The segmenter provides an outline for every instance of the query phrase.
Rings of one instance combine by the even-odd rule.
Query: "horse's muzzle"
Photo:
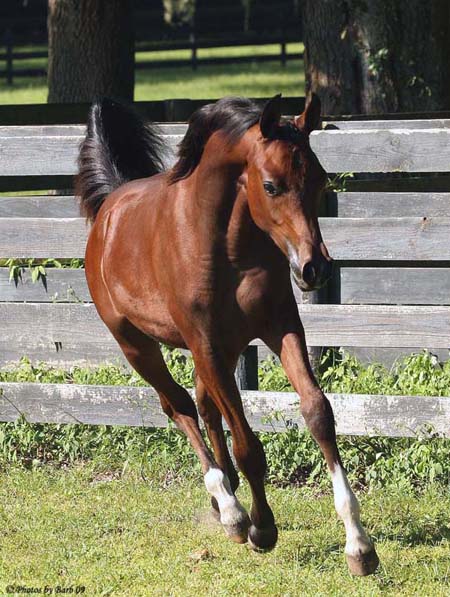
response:
[[[295,281],[298,287],[303,291],[311,291],[316,290],[324,286],[331,276],[333,260],[322,257],[323,258],[311,260],[305,263],[301,269],[301,271],[296,263],[291,263],[291,270]]]

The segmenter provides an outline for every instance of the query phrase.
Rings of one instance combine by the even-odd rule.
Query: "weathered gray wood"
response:
[[[90,294],[87,286],[84,269],[68,269],[46,268],[46,273],[45,280],[40,279],[33,283],[31,277],[30,271],[26,268],[16,283],[9,279],[9,268],[0,268],[0,302],[91,302]]]
[[[392,260],[441,261],[450,259],[450,243],[444,239],[450,238],[450,218],[413,218],[405,217],[403,218],[324,218],[320,220],[320,224],[324,240],[329,248],[331,256],[337,260],[378,260],[387,261]]]
[[[0,137],[0,176],[11,175],[18,175],[22,176],[31,175],[72,175],[77,171],[76,161],[81,137],[73,135],[60,136],[22,136]]]
[[[122,359],[121,353],[111,335],[99,318],[93,304],[45,303],[0,303],[0,320],[2,324],[2,333],[0,337],[0,361],[5,364],[15,362],[23,356],[56,364],[76,364],[108,362]],[[434,306],[412,306],[344,305],[300,305],[299,310],[306,332],[307,344],[314,346],[341,346],[423,348],[450,348],[450,308]],[[261,345],[258,340],[251,344]]]
[[[450,217],[450,193],[390,193],[368,192],[347,192],[345,193],[337,193],[330,199],[336,206],[336,215],[340,217],[355,217],[359,218],[378,217]],[[80,216],[78,201],[74,196],[44,196],[0,197],[0,217],[44,217],[51,218],[66,217],[71,218]]]
[[[315,131],[311,137],[311,145],[325,169],[329,172],[391,172],[395,171],[414,172],[448,172],[450,168],[450,129],[431,129],[415,130],[405,129],[365,130],[347,130]],[[76,171],[76,160],[81,139],[81,135],[38,135],[34,134],[21,136],[16,135],[0,136],[0,176],[63,175],[73,175]],[[167,165],[173,164],[173,152],[183,135],[171,134],[165,136],[168,149]]]
[[[450,269],[446,268],[352,268],[341,267],[340,272],[340,287],[341,303],[346,304],[427,305],[450,305]]]
[[[84,257],[87,234],[87,222],[82,218],[0,218],[0,256],[5,257],[25,258],[29,257],[42,258],[50,257],[57,258],[69,258]]]
[[[428,129],[450,129],[450,119],[446,118],[421,119],[365,120],[360,120],[356,117],[351,120],[328,120],[326,116],[322,123],[323,130],[339,130],[390,129],[411,129],[415,130]]]
[[[401,306],[367,305],[299,305],[299,312],[305,328],[307,344],[319,346],[346,346],[416,348],[450,348],[450,308],[441,306]]]
[[[450,427],[448,423],[450,415],[450,397],[400,396],[337,394],[327,394],[333,408],[338,434],[404,437],[414,436],[424,432],[424,427],[431,426],[435,433],[450,438]],[[302,428],[306,427],[299,411],[299,398],[295,393],[272,392],[243,392],[244,408],[253,428],[259,430],[284,431],[287,427],[286,422],[293,423]],[[275,414],[281,415],[280,419],[276,420]],[[272,416],[272,423],[266,420]]]
[[[16,421],[21,414],[29,422],[75,423],[117,425],[163,427],[167,426],[167,418],[162,411],[156,391],[152,388],[143,388],[120,386],[86,386],[71,384],[0,383],[0,421]]]
[[[75,218],[80,216],[80,211],[77,199],[73,196],[38,196],[8,197],[2,196],[0,199],[0,218],[18,217],[31,218]]]
[[[31,125],[17,126],[13,125],[7,126],[0,126],[0,137],[15,137],[19,138],[28,137],[68,137],[79,136],[80,138],[86,133],[86,129],[85,125],[73,124],[75,125]]]
[[[333,258],[337,260],[412,260],[441,261],[450,259],[450,218],[321,218],[320,223],[323,236]],[[88,226],[83,218],[0,218],[0,256],[9,257],[62,258],[83,257]]]
[[[0,137],[45,137],[50,136],[54,137],[69,136],[79,136],[80,138],[86,134],[86,126],[82,124],[74,124],[72,125],[46,125],[0,126]],[[155,123],[159,131],[163,135],[185,135],[187,128],[187,124],[183,123]]]
[[[0,383],[0,421],[16,421],[21,415],[29,422],[73,423],[163,427],[167,426],[167,417],[163,414],[155,392],[152,388],[142,388],[118,386],[90,386],[54,384]],[[450,397],[352,395],[328,394],[334,411],[338,433],[356,435],[413,436],[422,433],[425,426],[432,426],[435,433],[450,437]],[[245,411],[250,424],[255,430],[282,431],[287,430],[287,421],[297,424],[301,428],[306,427],[299,411],[299,398],[293,393],[242,391],[242,397]]]
[[[336,203],[336,215],[340,217],[368,218],[377,217],[450,217],[450,193],[400,193],[362,192],[337,193],[334,199]]]
[[[358,130],[342,130],[316,131],[312,133],[310,140],[312,148],[327,172],[448,172],[450,168],[450,129],[425,129],[421,130],[405,129]]]
[[[82,137],[73,135],[47,136],[20,136],[0,137],[0,176],[64,175],[74,175],[77,171],[77,158]],[[171,135],[163,137],[167,143],[166,166],[170,166],[174,160],[174,151],[183,137],[179,135]]]

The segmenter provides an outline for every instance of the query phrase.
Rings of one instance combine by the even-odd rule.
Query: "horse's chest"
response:
[[[236,302],[241,310],[246,313],[264,309],[273,299],[273,288],[271,288],[269,277],[264,274],[259,274],[255,275],[247,275],[243,276],[236,288],[235,291]]]

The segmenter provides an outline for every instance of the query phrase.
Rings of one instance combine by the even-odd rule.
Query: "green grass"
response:
[[[230,56],[253,55],[265,53],[274,53],[274,62],[260,64],[256,63],[209,66],[201,66],[194,72],[189,66],[176,68],[165,68],[136,72],[135,101],[183,98],[193,99],[218,98],[227,95],[242,95],[250,97],[267,97],[280,92],[288,96],[304,96],[304,79],[303,62],[299,60],[291,60],[283,68],[277,58],[279,46],[275,45],[228,48],[217,48],[201,50],[198,56]],[[0,82],[0,104],[46,103],[47,97],[47,83],[45,78],[25,78],[15,77],[13,86],[9,87],[3,79]],[[190,51],[153,52],[154,59],[186,58]],[[46,59],[33,59],[19,62],[21,68],[46,68]],[[289,52],[298,52],[302,50],[301,44],[288,44]],[[151,53],[138,52],[137,60],[150,59]]]
[[[442,596],[450,594],[450,530],[448,526],[449,493],[431,488],[419,495],[393,489],[360,495],[364,523],[375,540],[381,561],[381,568],[374,576],[361,579],[349,576],[343,557],[344,529],[337,519],[330,494],[318,494],[308,489],[268,487],[268,493],[280,530],[279,544],[270,554],[257,554],[226,539],[221,528],[207,520],[208,499],[199,476],[192,474],[179,478],[163,477],[156,468],[145,481],[131,472],[117,475],[87,466],[62,471],[46,468],[29,472],[14,468],[0,476],[1,525],[0,546],[0,591],[5,591],[8,585],[86,587],[85,595],[149,596],[166,595],[185,597],[222,596],[377,596]],[[249,507],[249,492],[244,487],[238,492],[244,504]]]

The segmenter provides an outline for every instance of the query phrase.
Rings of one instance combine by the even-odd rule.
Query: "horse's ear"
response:
[[[296,126],[307,134],[309,135],[312,131],[318,128],[320,123],[321,109],[321,102],[319,98],[316,94],[312,93],[303,113],[295,118],[294,121]]]
[[[262,134],[264,138],[270,138],[274,131],[278,126],[280,121],[281,115],[281,94],[277,94],[267,102],[263,110],[259,123]]]

